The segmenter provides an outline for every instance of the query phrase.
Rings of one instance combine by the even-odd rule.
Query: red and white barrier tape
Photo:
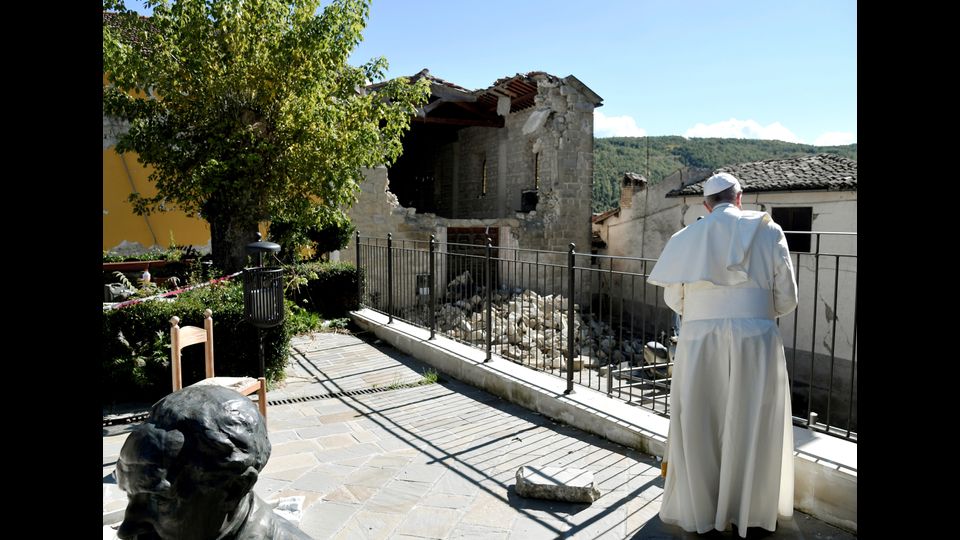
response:
[[[111,305],[104,305],[103,310],[117,309],[145,301],[151,300],[174,295],[194,289],[211,285],[223,281],[229,280],[241,274],[242,270],[232,274],[211,280],[207,282],[166,292],[148,297],[129,300]]]

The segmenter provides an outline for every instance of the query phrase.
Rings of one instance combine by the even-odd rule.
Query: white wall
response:
[[[608,217],[603,223],[594,225],[594,230],[599,230],[602,239],[607,243],[607,248],[600,253],[606,255],[657,259],[671,236],[683,227],[681,223],[681,200],[676,198],[665,198],[666,193],[676,186],[661,183],[642,189],[635,188],[629,207],[622,207],[619,214]],[[614,261],[614,270],[621,271],[642,272],[642,265],[628,261]]]
[[[742,198],[743,209],[771,212],[775,207],[813,206],[813,219],[812,230],[828,232],[857,232],[857,192],[796,191],[798,192],[745,193]],[[697,196],[680,198],[683,211],[681,227],[688,225],[707,213],[702,204],[703,198]],[[856,241],[851,238],[833,237],[828,238],[824,237],[820,252],[856,253]]]
[[[799,288],[799,304],[796,311],[780,319],[779,323],[787,355],[787,362],[799,408],[808,407],[819,414],[821,422],[827,422],[827,395],[831,396],[830,424],[845,425],[851,399],[856,402],[854,367],[851,360],[855,349],[854,328],[857,261],[857,240],[855,235],[822,235],[818,255],[806,253],[793,256]],[[665,192],[676,187],[661,185],[650,187],[648,196],[643,189],[635,194],[630,207],[594,226],[608,246],[601,254],[657,259],[672,234],[706,214],[702,197],[664,198]],[[778,207],[811,206],[813,210],[812,230],[824,232],[857,232],[857,192],[808,192],[748,193],[743,196],[743,208],[769,212]],[[599,257],[598,261],[604,270],[612,262],[615,270],[649,273],[653,266],[627,261],[611,261]],[[663,306],[662,288],[647,286],[647,304]],[[636,304],[626,303],[624,309],[637,311]],[[812,238],[811,248],[817,251],[817,240]],[[615,281],[609,291],[618,294]],[[856,408],[852,407],[852,416],[856,419]]]
[[[803,254],[793,257],[800,291],[798,311],[781,319],[781,330],[785,345],[790,348],[794,342],[799,349],[810,350],[812,344],[817,353],[829,356],[833,350],[839,358],[850,359],[852,354],[854,303],[856,287],[856,266],[857,242],[855,235],[822,235],[819,248],[820,256]],[[801,192],[780,193],[745,193],[742,200],[743,208],[769,212],[778,207],[813,206],[812,230],[824,232],[857,232],[857,192]],[[691,223],[706,212],[699,197],[683,197],[683,225]],[[793,318],[799,316],[795,340]],[[817,239],[811,239],[811,249],[816,250]],[[816,290],[817,304],[814,304],[814,282],[818,283]],[[831,254],[851,255],[855,257],[836,257]],[[834,341],[834,323],[836,319],[836,336]],[[839,291],[835,291],[836,282],[840,284]],[[838,298],[834,303],[834,292]],[[814,337],[814,320],[816,324]]]

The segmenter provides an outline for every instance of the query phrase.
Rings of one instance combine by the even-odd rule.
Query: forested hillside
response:
[[[624,172],[635,172],[645,176],[655,184],[682,167],[698,167],[714,169],[726,165],[770,159],[781,159],[821,153],[834,154],[857,160],[857,145],[831,146],[816,146],[769,140],[746,139],[696,138],[687,139],[679,136],[658,136],[652,137],[616,137],[595,139],[594,152],[594,178],[592,206],[594,212],[601,212],[619,205],[620,185]]]

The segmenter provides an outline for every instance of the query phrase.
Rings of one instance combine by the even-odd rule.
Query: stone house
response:
[[[797,158],[751,162],[722,167],[715,170],[684,168],[651,186],[641,174],[629,173],[624,174],[620,205],[616,208],[592,217],[593,231],[598,254],[656,259],[671,236],[707,213],[702,204],[702,182],[716,172],[729,172],[740,180],[744,191],[742,202],[744,209],[767,211],[785,231],[812,231],[857,232],[857,162],[827,153]],[[856,238],[823,236],[819,247],[821,253],[837,252],[856,255]],[[817,241],[809,235],[788,235],[791,251],[809,253],[817,248]],[[615,261],[614,270],[638,272],[643,270],[629,261]]]
[[[630,172],[625,173],[621,185],[621,197],[618,207],[593,216],[592,224],[597,254],[656,259],[671,236],[682,227],[681,201],[667,196],[672,190],[702,181],[711,175],[711,169],[695,168],[682,168],[658,183],[651,185],[644,176]],[[641,271],[625,261],[616,261],[615,270]]]
[[[425,250],[432,234],[438,241],[437,285],[441,290],[468,270],[476,280],[484,273],[480,264],[488,237],[493,247],[492,256],[513,261],[537,258],[538,263],[562,264],[570,243],[589,253],[593,162],[593,110],[603,104],[600,97],[572,75],[561,78],[540,71],[500,78],[487,88],[472,91],[436,77],[424,70],[409,78],[413,81],[425,78],[430,82],[431,97],[412,119],[411,128],[404,136],[402,156],[393,164],[365,170],[359,198],[348,214],[362,237],[384,238],[391,232],[396,245],[412,250]],[[406,308],[414,305],[427,280],[426,270],[413,252],[395,259],[394,276],[394,307]],[[514,279],[503,261],[495,270],[494,287],[544,288],[542,272],[533,279]],[[387,297],[386,277],[373,275],[385,266],[374,261],[365,289],[372,305]],[[340,254],[340,260],[356,262],[355,238]],[[550,250],[564,253],[545,256],[522,250]],[[370,256],[386,258],[382,250],[372,247]],[[444,251],[458,257],[446,258]]]
[[[539,71],[499,79],[488,88],[472,91],[438,78],[423,70],[410,79],[428,78],[431,90],[430,100],[413,118],[411,130],[404,136],[402,156],[391,166],[365,170],[359,199],[348,213],[362,236],[384,237],[392,232],[394,239],[427,241],[432,234],[441,242],[458,242],[483,245],[488,236],[496,247],[567,251],[569,242],[577,243],[578,249],[589,250],[593,164],[593,109],[602,105],[602,99],[573,75],[561,78]],[[341,260],[355,261],[354,241],[341,254]]]
[[[779,321],[795,385],[805,386],[813,373],[813,391],[794,398],[810,399],[815,410],[828,391],[834,393],[834,402],[842,406],[850,402],[856,346],[857,242],[857,227],[857,162],[827,153],[796,158],[758,161],[721,167],[715,171],[685,169],[652,186],[641,176],[630,173],[625,175],[620,207],[593,217],[594,232],[599,254],[650,258],[648,263],[611,259],[614,270],[648,273],[671,235],[704,215],[702,182],[714,172],[729,172],[739,179],[743,187],[743,209],[767,211],[785,231],[848,233],[823,235],[786,234],[794,260],[800,295],[798,309]],[[663,298],[658,287],[647,286],[647,298]],[[648,306],[625,303],[625,311],[651,310]]]

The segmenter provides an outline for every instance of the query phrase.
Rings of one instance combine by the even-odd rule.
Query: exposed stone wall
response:
[[[436,234],[436,216],[432,214],[417,214],[415,208],[406,208],[400,205],[396,197],[390,193],[386,167],[381,166],[376,168],[363,170],[364,179],[361,184],[361,194],[357,202],[349,212],[352,221],[362,236],[386,237],[387,233],[393,233],[394,237],[415,240],[429,240],[430,234]],[[353,260],[353,241],[342,256],[347,260]]]
[[[458,184],[456,192],[450,194],[450,198],[456,200],[449,205],[457,210],[448,214],[455,218],[492,218],[505,216],[498,204],[498,194],[501,182],[501,158],[499,149],[502,141],[506,141],[506,128],[472,127],[459,130],[459,141],[455,144],[457,152],[458,175],[452,180]],[[486,193],[483,192],[483,184],[484,170],[486,174]]]
[[[508,115],[503,128],[472,127],[460,130],[459,141],[447,146],[457,148],[459,172],[455,179],[459,189],[450,192],[450,199],[456,198],[456,203],[443,201],[442,208],[458,209],[448,214],[456,218],[510,217],[521,208],[521,191],[536,188],[535,171],[536,158],[533,150],[536,139],[533,135],[526,135],[521,131],[534,109],[528,109]],[[486,193],[483,192],[484,158],[486,162]]]
[[[115,145],[117,141],[117,137],[129,130],[129,123],[103,114],[103,150]]]
[[[593,161],[593,103],[572,86],[559,81],[540,80],[535,110],[523,131],[535,127],[537,113],[544,116],[543,127],[530,133],[535,136],[533,151],[540,151],[540,196],[536,212],[543,220],[542,230],[532,230],[525,247],[565,251],[570,242],[576,243],[579,252],[589,252]]]
[[[593,157],[593,102],[577,88],[561,80],[540,75],[534,107],[506,115],[504,128],[471,127],[460,130],[457,141],[445,145],[437,153],[435,193],[438,197],[438,211],[449,218],[402,207],[390,191],[386,167],[366,170],[359,202],[348,212],[362,235],[382,237],[392,232],[395,239],[429,240],[430,234],[436,234],[438,241],[444,242],[446,227],[496,227],[500,229],[500,246],[567,252],[569,243],[575,243],[579,252],[589,253]],[[539,168],[539,201],[535,211],[520,213],[522,190],[535,188],[537,164]],[[541,263],[565,264],[565,255],[539,258]],[[355,261],[353,240],[342,254],[344,260]],[[482,194],[484,157],[486,161],[487,194]]]
[[[524,248],[566,251],[569,243],[574,241],[580,251],[587,251],[589,245],[593,164],[593,103],[580,91],[564,82],[543,77],[539,82],[534,107],[506,115],[504,128],[471,127],[460,130],[457,142],[446,145],[442,153],[444,163],[439,181],[441,213],[459,219],[480,219],[513,217],[520,210],[522,191],[539,188],[539,202],[535,211],[520,218],[526,226],[517,232],[520,246]],[[486,193],[482,192],[486,170]]]

